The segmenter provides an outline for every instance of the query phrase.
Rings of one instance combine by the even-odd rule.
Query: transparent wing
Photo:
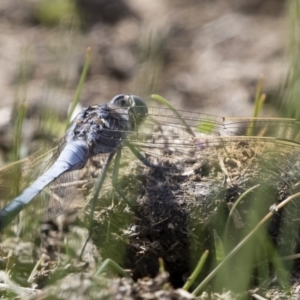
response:
[[[0,169],[0,199],[1,207],[5,206],[9,203],[48,169],[50,168],[58,157],[65,145],[65,139],[62,138],[51,145],[37,152],[25,159],[8,165]],[[44,201],[35,206],[36,210],[48,211],[46,212],[53,217],[63,212],[74,198],[76,193],[76,184],[78,177],[78,172],[74,171],[62,175],[47,187],[37,198]]]
[[[164,188],[169,180],[176,185],[181,184],[180,188],[172,190],[179,197],[189,200],[194,196],[203,199],[214,196],[230,186],[236,185],[240,187],[244,185],[246,170],[251,170],[251,175],[255,180],[252,185],[264,182],[273,183],[273,178],[278,178],[300,164],[300,150],[299,137],[300,123],[295,119],[243,118],[229,118],[205,115],[193,112],[179,112],[184,118],[178,117],[172,110],[166,109],[149,108],[149,117],[137,131],[129,134],[127,142],[133,144],[150,163],[161,166],[165,169],[150,169],[149,173],[141,168],[145,174],[162,185],[156,184],[145,192],[149,193],[160,188],[163,202],[165,192]],[[124,159],[131,155],[128,146],[123,152]],[[194,182],[188,182],[187,176],[195,176]],[[138,175],[138,168],[131,168],[130,170]],[[168,177],[169,172],[181,177]],[[191,190],[191,195],[186,194],[187,190]],[[220,173],[221,180],[216,180]],[[144,181],[140,181],[143,186]]]
[[[195,112],[179,111],[175,112],[167,108],[148,107],[149,114],[144,124],[134,131],[125,133],[123,143],[125,147],[127,142],[134,145],[150,163],[160,165],[163,158],[163,165],[187,172],[187,158],[194,159],[203,154],[208,155],[211,147],[222,147],[226,151],[230,152],[230,146],[234,143],[240,143],[241,147],[247,148],[247,144],[274,145],[277,150],[290,148],[299,149],[300,131],[300,123],[295,119],[239,118],[230,118],[207,115]],[[21,161],[8,165],[0,170],[0,194],[1,206],[3,207],[27,187],[52,165],[59,155],[65,144],[64,138],[54,143],[52,147],[44,149]],[[93,179],[97,177],[102,168],[107,154],[100,154],[90,159],[90,163],[81,171],[68,172],[62,175],[43,191],[40,197],[43,201],[41,207],[45,207],[49,216],[53,217],[58,215],[64,211],[76,197],[78,185],[82,186],[93,183]],[[134,157],[126,146],[123,154],[128,157]]]
[[[79,171],[73,171],[65,173],[59,177],[47,187],[43,191],[37,198],[39,198],[40,209],[44,219],[46,220],[50,220],[58,216],[64,212],[70,205],[70,204],[75,198],[77,194],[77,188],[79,183]]]
[[[61,139],[54,143],[53,143],[51,147],[47,147],[22,160],[9,164],[5,166],[0,169],[0,196],[1,204],[5,205],[5,201],[10,201],[19,194],[26,187],[32,182],[48,168],[55,160],[58,157],[60,150],[64,143],[63,139]]]
[[[176,112],[168,108],[148,107],[148,115],[145,121],[139,128],[125,133],[123,139],[123,162],[136,160],[128,147],[126,147],[129,143],[135,147],[147,160],[151,165],[160,165],[180,171],[185,172],[189,160],[194,160],[203,154],[209,157],[210,149],[217,147],[222,148],[230,154],[231,149],[231,145],[239,143],[240,148],[249,148],[249,144],[253,145],[258,144],[263,147],[269,145],[273,147],[273,151],[280,151],[280,149],[293,149],[299,152],[300,130],[300,124],[296,119],[270,118],[237,118],[221,117],[194,112],[182,111],[177,110]],[[138,115],[137,117],[132,119],[139,119]]]
[[[175,114],[173,110],[166,108],[148,107],[149,115],[145,125],[149,132],[153,132],[154,125],[157,124],[164,125],[175,130],[177,129],[184,130],[191,135],[196,135],[200,133],[206,134],[212,136],[233,136],[237,135],[258,136],[270,136],[295,141],[299,141],[300,135],[299,131],[300,127],[300,123],[297,119],[279,118],[237,118],[217,116],[193,112],[177,110]]]
[[[233,143],[242,142],[266,144],[276,144],[277,149],[289,147],[298,148],[300,140],[300,122],[294,119],[272,118],[237,118],[221,117],[194,112],[180,111],[174,112],[173,110],[166,108],[148,107],[149,115],[147,119],[141,127],[137,130],[128,135],[128,142],[135,145],[144,156],[151,162],[155,164],[159,163],[162,157],[168,157],[170,162],[172,157],[176,157],[176,164],[178,164],[178,157],[183,159],[190,158],[203,151],[212,147],[224,147],[225,149]]]
[[[51,184],[45,190],[42,194],[43,200],[44,205],[41,206],[47,208],[45,216],[46,219],[52,219],[63,213],[70,205],[72,202],[72,205],[83,207],[85,198],[84,195],[88,195],[93,188],[96,180],[101,172],[107,157],[110,154],[100,154],[93,157],[91,157],[86,165],[82,170],[78,170],[64,173],[63,175],[58,178]]]

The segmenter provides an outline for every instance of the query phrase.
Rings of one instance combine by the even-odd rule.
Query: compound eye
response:
[[[128,107],[129,105],[128,99],[129,101],[128,95],[121,94],[119,95],[118,95],[113,98],[110,103],[114,105],[114,106],[121,107]]]

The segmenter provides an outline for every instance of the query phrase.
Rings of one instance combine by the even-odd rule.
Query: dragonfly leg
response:
[[[100,191],[103,185],[109,166],[112,160],[116,153],[117,152],[112,152],[107,158],[100,173],[94,187],[91,202],[90,222],[89,235],[81,251],[80,258],[81,260],[84,251],[89,240],[90,240],[92,233],[93,219],[95,207],[96,202]]]
[[[103,185],[105,178],[107,174],[108,169],[111,162],[116,153],[117,152],[112,152],[107,158],[101,171],[96,182],[94,187],[92,200],[91,207],[91,223],[92,223],[95,206],[99,193]]]
[[[128,142],[127,141],[127,145],[135,156],[145,165],[149,167],[156,168],[167,169],[159,165],[153,164],[147,160],[147,158],[143,156],[137,148],[132,144]]]

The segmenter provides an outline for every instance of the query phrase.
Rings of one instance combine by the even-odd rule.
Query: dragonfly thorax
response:
[[[131,123],[129,120],[128,112],[123,109],[116,109],[112,108],[108,105],[93,105],[85,108],[76,118],[73,122],[68,131],[68,142],[79,140],[84,140],[87,144],[91,156],[101,153],[109,153],[117,150],[122,144],[127,135],[132,129]]]

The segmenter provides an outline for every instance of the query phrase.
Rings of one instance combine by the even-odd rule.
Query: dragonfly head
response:
[[[110,105],[111,105],[118,108],[122,108],[127,111],[129,116],[130,116],[131,121],[134,123],[135,127],[139,125],[144,121],[147,116],[148,112],[148,109],[146,104],[142,99],[135,95],[129,95],[121,94],[116,96],[110,101]]]

